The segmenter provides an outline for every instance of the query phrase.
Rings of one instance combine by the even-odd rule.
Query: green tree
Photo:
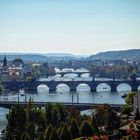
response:
[[[63,122],[61,122],[59,127],[57,131],[58,133],[59,134],[60,134],[63,128],[63,126],[66,124]]]
[[[83,121],[80,127],[81,136],[85,136],[88,137],[93,135],[93,128],[92,127],[87,121]]]
[[[131,115],[130,114],[132,111],[132,106],[131,106],[127,104],[123,105],[123,107],[121,109],[121,114],[127,115]]]
[[[60,140],[59,135],[57,133],[56,129],[54,127],[50,136],[49,140]]]
[[[8,125],[5,131],[5,135],[6,133],[5,138],[9,137],[7,136],[10,135],[16,139],[14,140],[20,140],[20,138],[22,134],[26,129],[27,119],[26,110],[21,106],[17,104],[16,106],[12,107],[12,108],[9,112],[9,114],[5,117],[7,117]]]
[[[46,127],[46,121],[44,112],[39,108],[32,108],[34,109],[30,109],[28,119],[28,121],[35,124],[36,130],[37,132],[41,132],[45,131]]]
[[[52,125],[50,124],[49,124],[45,133],[45,140],[49,140],[51,133],[53,129]]]
[[[28,133],[29,137],[33,140],[35,137],[35,127],[36,127],[35,123],[31,122],[28,122],[26,130]]]
[[[27,132],[26,131],[22,133],[20,140],[31,140],[31,139]]]
[[[47,103],[49,104],[46,104],[45,109],[45,116],[47,123],[47,124],[52,123],[52,119],[53,115],[52,110],[53,112],[53,105],[51,103]]]
[[[137,94],[133,92],[131,93],[130,93],[126,96],[125,100],[126,104],[131,105],[132,105],[133,101],[133,96],[135,96]]]
[[[133,69],[132,73],[131,74],[131,79],[134,81],[136,81],[137,74],[136,73],[136,69]]]
[[[61,132],[61,140],[72,140],[72,137],[70,131],[69,132],[68,127],[65,123],[64,125]]]
[[[78,138],[80,136],[79,129],[78,125],[75,119],[72,119],[70,125],[69,129],[71,133],[73,139],[74,138]]]
[[[45,140],[44,135],[41,131],[38,135],[37,140]]]
[[[68,113],[64,106],[60,104],[57,104],[58,112],[58,118],[59,122],[66,122],[66,121],[68,114]]]

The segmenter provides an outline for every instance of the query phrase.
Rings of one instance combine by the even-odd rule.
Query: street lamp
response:
[[[25,92],[25,102],[27,102],[27,97]]]
[[[77,91],[77,104],[79,104],[79,93]]]
[[[74,95],[73,97],[73,91],[72,94],[72,107],[73,105],[73,99]]]
[[[18,94],[18,104],[19,102],[19,92]]]

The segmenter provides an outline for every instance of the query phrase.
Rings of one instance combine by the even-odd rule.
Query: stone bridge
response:
[[[81,77],[82,74],[90,74],[90,72],[86,71],[88,72],[83,72],[73,71],[67,72],[59,71],[61,72],[57,72],[55,73],[61,75],[61,77],[63,77],[67,74],[77,74],[79,78],[80,77]]]
[[[126,80],[119,81],[121,80],[115,81],[117,80],[113,81],[109,81],[111,80],[105,81],[55,81],[51,80],[53,81],[12,81],[2,82],[3,87],[10,92],[12,91],[17,92],[21,89],[24,89],[26,93],[27,92],[35,93],[37,92],[37,88],[38,86],[44,84],[42,85],[47,85],[49,87],[49,91],[56,91],[58,85],[63,84],[65,84],[69,86],[70,90],[71,91],[75,91],[77,90],[77,86],[81,84],[85,84],[89,86],[91,90],[95,92],[98,86],[103,83],[107,84],[110,88],[112,92],[113,92],[117,91],[117,87],[121,84],[125,84],[124,83],[130,86],[133,92],[134,91],[138,91],[138,88],[140,88],[140,81],[124,81]]]

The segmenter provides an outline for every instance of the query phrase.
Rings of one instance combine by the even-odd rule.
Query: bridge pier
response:
[[[111,92],[116,92],[118,90],[115,88],[111,88]]]
[[[91,88],[90,92],[91,91],[92,92],[96,92],[96,88]]]
[[[81,73],[77,73],[78,77],[81,77],[82,74]]]
[[[54,92],[58,89],[56,87],[49,87],[49,92]]]
[[[76,86],[71,86],[70,89],[71,92],[76,92],[77,88],[76,90]]]

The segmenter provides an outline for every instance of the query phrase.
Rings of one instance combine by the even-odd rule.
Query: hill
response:
[[[45,56],[41,54],[37,54],[27,53],[28,54],[24,53],[6,53],[7,58],[9,60],[13,60],[19,58],[23,60],[24,61],[46,61],[48,58]],[[3,59],[5,53],[0,53],[0,60],[4,60]]]
[[[140,49],[130,49],[132,50],[128,50],[114,51],[110,51],[97,53],[96,55],[93,55],[88,58],[91,58],[92,56],[92,59],[99,59],[114,60],[121,60],[126,59],[140,61]]]

